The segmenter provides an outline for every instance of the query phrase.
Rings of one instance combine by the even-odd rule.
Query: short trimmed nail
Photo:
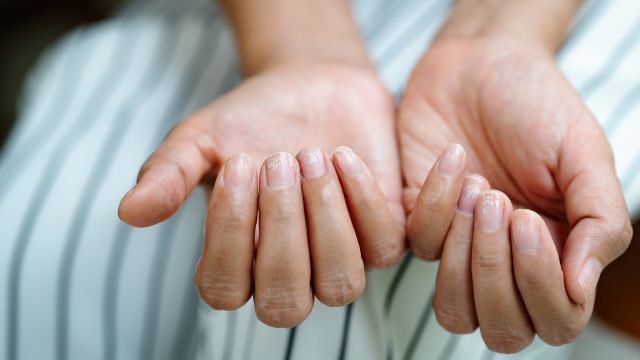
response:
[[[452,175],[456,174],[459,170],[462,164],[462,160],[464,151],[462,146],[458,144],[450,144],[441,156],[439,160],[438,167],[438,171],[443,175]]]
[[[584,294],[584,298],[586,303],[590,301],[593,294],[594,294],[597,283],[601,272],[603,268],[599,260],[593,258],[589,258],[583,265],[578,278],[581,287]]]
[[[474,210],[477,199],[481,191],[481,187],[482,181],[475,177],[467,177],[464,181],[460,197],[457,204],[457,208],[461,211],[467,213],[472,214]]]
[[[354,152],[349,148],[345,146],[339,146],[335,151],[335,155],[338,165],[340,172],[344,175],[348,177],[356,175],[363,171],[363,166],[361,162]]]
[[[533,253],[537,252],[539,248],[540,238],[539,224],[536,218],[533,214],[527,212],[525,216],[523,216],[516,226],[513,227],[514,235],[514,243],[518,251]]]
[[[503,207],[503,202],[501,197],[496,193],[491,192],[480,196],[481,197],[478,211],[476,211],[478,230],[485,232],[494,232],[502,227]]]
[[[250,188],[253,182],[255,171],[251,158],[245,154],[236,154],[227,160],[224,166],[224,176],[223,174],[224,185],[229,188],[245,190]]]
[[[282,152],[274,155],[267,159],[266,164],[266,178],[268,186],[273,189],[284,189],[291,188],[295,182],[295,172],[294,159],[291,154]]]
[[[299,153],[297,157],[300,164],[302,176],[309,179],[317,178],[325,174],[326,170],[323,152],[319,149],[304,149]]]

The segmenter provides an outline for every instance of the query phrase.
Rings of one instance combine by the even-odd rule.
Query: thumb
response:
[[[579,132],[566,137],[561,153],[558,184],[565,197],[565,206],[571,231],[566,241],[562,256],[562,263],[566,287],[572,300],[580,304],[587,304],[595,298],[596,285],[603,269],[626,250],[631,240],[632,230],[629,216],[619,181],[616,175],[611,149],[601,129],[594,121],[592,126],[581,123]]]

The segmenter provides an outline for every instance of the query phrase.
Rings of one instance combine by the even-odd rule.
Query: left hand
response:
[[[602,269],[624,252],[631,238],[630,220],[614,167],[611,149],[603,132],[579,96],[559,71],[550,55],[539,49],[503,37],[469,39],[448,39],[437,42],[423,57],[413,72],[399,108],[399,137],[403,172],[406,182],[404,201],[410,216],[407,229],[411,247],[416,256],[428,260],[441,259],[436,286],[434,308],[438,320],[447,330],[458,333],[470,332],[479,326],[487,346],[496,352],[516,352],[528,345],[536,333],[547,343],[558,345],[571,341],[583,330],[592,313],[596,284]],[[467,150],[466,155],[460,146],[449,147],[438,160],[437,155],[451,142],[458,142]],[[464,177],[467,168],[487,178],[475,176]]]

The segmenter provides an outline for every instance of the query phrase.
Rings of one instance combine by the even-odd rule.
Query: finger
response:
[[[308,232],[312,266],[313,285],[315,294],[320,301],[329,306],[341,306],[351,303],[362,294],[365,284],[365,271],[356,235],[350,220],[349,214],[335,170],[328,156],[319,149],[305,149],[299,153],[297,157],[300,164],[302,176],[302,187]]]
[[[119,205],[118,214],[121,219],[130,225],[142,227],[153,225],[166,219],[176,211],[205,174],[219,161],[214,143],[195,117],[194,118],[181,124],[173,130],[159,147],[145,162],[141,168],[136,185],[123,197]]]
[[[489,189],[489,182],[481,176],[476,174],[466,176],[457,205],[456,211],[450,228],[447,234],[443,247],[442,257],[438,269],[434,299],[434,312],[439,323],[448,331],[461,334],[473,332],[478,326],[473,295],[473,289],[471,275],[471,251],[473,232],[473,215],[477,199],[480,193]]]
[[[222,310],[231,310],[239,308],[248,300],[251,294],[253,263],[254,240],[257,212],[257,192],[256,169],[250,157],[244,154],[237,154],[226,161],[216,181],[210,200],[205,227],[205,237],[202,253],[196,269],[195,283],[201,297],[212,308]]]
[[[593,303],[584,307],[573,302],[569,297],[565,289],[561,264],[554,242],[542,219],[535,212],[521,209],[514,211],[512,218],[511,231],[512,236],[514,269],[515,276],[518,287],[536,331],[542,340],[552,345],[562,345],[574,340],[584,328],[591,313]]]
[[[615,172],[611,150],[602,131],[594,122],[593,126],[582,126],[573,137],[586,140],[569,142],[563,149],[558,184],[565,197],[567,217],[572,229],[566,241],[562,255],[562,261],[567,290],[573,301],[582,304],[590,303],[595,295],[595,289],[602,269],[626,250],[630,242],[632,234],[631,223],[620,185]]]
[[[512,210],[511,202],[503,193],[493,190],[482,192],[476,205],[474,223],[474,230],[472,248],[472,269],[473,291],[476,311],[482,336],[487,346],[493,351],[505,353],[517,352],[525,347],[532,341],[534,334],[532,327],[514,280],[509,232],[509,223]]]
[[[367,266],[378,268],[390,266],[399,260],[405,251],[405,243],[403,227],[395,221],[389,209],[387,201],[379,186],[369,172],[362,160],[349,148],[344,145],[336,149],[333,160],[338,171],[338,175],[347,203],[352,222],[357,235],[363,260]]]
[[[255,268],[255,280],[254,303],[257,317],[266,324],[275,327],[292,327],[303,321],[311,310],[313,298],[310,284],[311,274],[303,201],[300,185],[300,179],[297,163],[290,153],[279,153],[267,159],[262,167],[260,177],[259,212],[259,237]]]
[[[412,251],[418,257],[427,260],[435,260],[440,258],[443,243],[455,213],[456,205],[463,183],[466,164],[466,155],[461,145],[451,143],[440,156],[429,174],[419,193],[408,223],[407,233]]]

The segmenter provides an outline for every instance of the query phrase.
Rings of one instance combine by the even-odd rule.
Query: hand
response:
[[[212,308],[229,310],[241,307],[253,293],[257,316],[265,323],[274,326],[291,327],[301,322],[309,313],[313,300],[311,283],[318,299],[328,305],[346,305],[359,296],[364,286],[364,266],[383,267],[392,264],[404,253],[404,211],[401,204],[401,183],[393,119],[394,105],[373,72],[348,65],[305,64],[273,67],[246,80],[235,89],[181,122],[142,166],[137,184],[122,200],[118,215],[127,223],[137,226],[148,226],[164,220],[173,214],[201,180],[211,185],[213,177],[218,175],[210,198],[204,246],[194,280],[202,297]],[[265,161],[258,176],[254,167],[276,151],[296,152],[306,146],[318,147],[300,152],[297,162],[289,153],[276,154]],[[341,144],[349,144],[361,160],[348,148],[341,146],[333,157],[333,163],[321,149],[332,149]],[[254,257],[254,237],[259,207],[259,239]],[[242,152],[249,154],[230,156]]]
[[[441,258],[433,306],[438,320],[449,332],[468,333],[479,327],[489,349],[501,352],[516,352],[528,345],[536,332],[547,343],[558,345],[571,341],[583,330],[592,312],[599,272],[627,248],[631,235],[630,221],[614,167],[611,150],[601,129],[579,97],[559,72],[548,52],[504,36],[438,40],[414,69],[399,109],[399,136],[403,172],[406,182],[404,201],[410,215],[407,230],[412,250],[418,257],[430,260]],[[460,142],[467,151],[452,145],[437,159],[438,154],[451,142]],[[488,179],[473,175],[464,177],[467,169]]]

